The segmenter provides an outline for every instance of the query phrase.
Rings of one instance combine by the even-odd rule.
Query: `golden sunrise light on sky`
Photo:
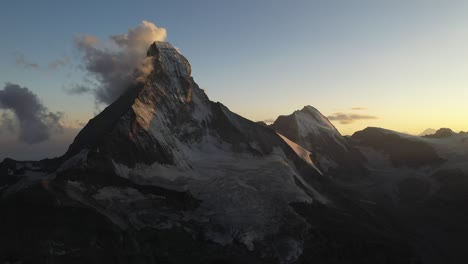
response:
[[[115,3],[114,12],[106,13],[105,22],[100,15],[108,9],[106,4],[87,1],[76,3],[58,3],[51,1],[28,3],[10,2],[3,7],[5,15],[0,17],[0,33],[8,38],[2,39],[0,54],[0,79],[4,84],[13,83],[30,89],[50,111],[61,113],[60,122],[74,131],[69,133],[71,142],[74,134],[96,114],[107,106],[116,95],[101,89],[99,75],[86,69],[82,43],[77,42],[80,36],[88,36],[98,40],[97,47],[135,51],[123,36],[140,32],[172,43],[191,62],[193,78],[213,101],[219,101],[235,112],[254,121],[272,122],[280,115],[288,115],[306,105],[312,105],[329,118],[342,134],[350,135],[369,126],[376,126],[417,135],[428,128],[448,127],[456,131],[468,129],[468,1],[463,1],[332,1],[304,1],[235,1],[159,2],[145,1]],[[60,11],[51,16],[46,15],[51,9]],[[3,130],[4,138],[10,137],[8,130]],[[109,86],[119,88],[118,78],[114,78],[117,84]],[[20,20],[13,16],[19,13],[23,14]],[[176,9],[178,16],[172,15]]]

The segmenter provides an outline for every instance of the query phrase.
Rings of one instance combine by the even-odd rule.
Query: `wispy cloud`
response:
[[[93,90],[87,86],[83,85],[75,85],[69,88],[63,88],[63,89],[67,94],[72,95],[82,94],[92,92]]]
[[[23,54],[19,54],[17,55],[15,60],[17,65],[24,68],[29,69],[37,69],[40,67],[39,64],[31,62],[26,59]]]
[[[62,67],[66,66],[70,61],[68,57],[64,57],[62,58],[61,58],[51,61],[48,66],[49,68],[50,69],[55,70]]]
[[[364,115],[348,113],[335,113],[329,116],[328,115],[328,119],[332,121],[338,121],[339,123],[344,125],[353,123],[353,122],[361,120],[367,120],[378,119],[378,117],[370,115]]]
[[[26,58],[24,54],[17,54],[15,60],[16,64],[20,67],[27,69],[38,69],[45,68],[38,63],[32,62],[28,59]],[[48,69],[52,70],[56,70],[60,68],[65,66],[70,63],[70,59],[68,57],[64,56],[64,57],[53,60],[48,64]]]

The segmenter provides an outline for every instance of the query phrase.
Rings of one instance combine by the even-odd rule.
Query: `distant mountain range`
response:
[[[411,136],[379,128],[368,128],[344,138],[326,117],[313,107],[307,106],[289,115],[281,116],[271,125],[253,122],[234,113],[220,103],[212,102],[193,80],[190,63],[170,43],[156,42],[147,50],[154,67],[149,79],[135,85],[87,124],[78,135],[62,157],[37,161],[20,161],[5,159],[0,165],[0,263],[414,263],[467,263],[468,257],[464,242],[468,234],[468,194],[468,135],[443,129],[420,136]]]

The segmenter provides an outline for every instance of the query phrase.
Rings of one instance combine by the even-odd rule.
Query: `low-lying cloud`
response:
[[[60,122],[63,116],[63,114],[59,112],[55,113],[51,112],[42,104],[37,96],[26,87],[22,87],[16,84],[7,83],[1,91],[0,89],[0,110],[4,110],[2,114],[0,129],[4,130],[6,129],[19,134],[18,139],[22,142],[30,144],[33,144],[48,140],[54,132],[60,132],[64,130]]]
[[[363,110],[367,110],[367,108],[365,107],[354,107],[352,108],[351,109],[351,110],[355,110],[358,111]]]
[[[167,34],[165,28],[159,28],[154,24],[144,20],[141,24],[134,28],[129,29],[127,33],[123,34],[110,36],[110,42],[104,43],[96,37],[89,35],[83,35],[76,37],[75,44],[78,49],[83,55],[84,68],[98,83],[97,87],[88,88],[78,87],[71,89],[73,94],[82,93],[93,92],[98,103],[110,104],[124,92],[132,83],[145,81],[147,76],[152,71],[152,63],[146,56],[147,50],[153,41],[165,41]]]
[[[337,121],[341,124],[345,125],[353,123],[356,121],[363,120],[368,120],[377,119],[378,117],[370,115],[366,115],[343,113],[335,113],[327,117],[331,121]]]

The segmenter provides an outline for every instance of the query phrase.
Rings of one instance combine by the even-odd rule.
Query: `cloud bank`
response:
[[[335,113],[332,115],[328,116],[328,119],[331,121],[337,121],[341,124],[345,125],[353,123],[356,121],[363,120],[368,120],[377,119],[377,117],[376,116],[368,115],[353,114],[341,113]]]
[[[7,83],[1,91],[0,89],[0,110],[12,111],[11,113],[5,112],[2,113],[2,119],[0,129],[4,130],[6,129],[12,132],[19,132],[19,141],[29,144],[33,144],[48,140],[54,132],[59,132],[64,130],[60,122],[63,116],[61,112],[54,113],[48,111],[46,107],[42,104],[37,96],[26,87],[22,87],[16,84]]]
[[[110,43],[104,43],[96,37],[88,35],[78,36],[75,40],[75,44],[78,49],[83,55],[84,68],[98,83],[97,87],[89,88],[72,89],[74,94],[92,91],[94,93],[97,103],[110,104],[124,92],[132,83],[145,81],[147,76],[152,71],[152,64],[150,59],[146,57],[147,48],[155,41],[165,41],[167,34],[165,28],[159,28],[154,24],[144,20],[141,24],[134,28],[129,29],[127,33],[123,34],[110,36]]]

